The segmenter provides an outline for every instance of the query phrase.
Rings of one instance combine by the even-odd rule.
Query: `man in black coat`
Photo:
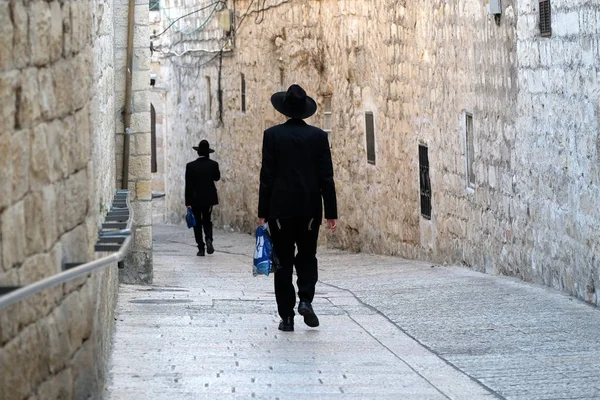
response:
[[[196,221],[196,226],[193,227],[196,242],[198,247],[198,256],[205,256],[205,242],[203,241],[202,230],[203,228],[206,241],[206,252],[210,254],[214,253],[213,240],[213,230],[211,218],[212,209],[214,205],[218,204],[218,198],[215,184],[220,178],[219,163],[210,159],[209,154],[215,151],[210,148],[208,141],[202,140],[197,147],[193,147],[197,152],[199,157],[195,161],[188,163],[186,167],[185,184],[185,205],[192,210]]]
[[[275,109],[290,118],[285,123],[271,127],[264,132],[263,141],[258,210],[259,224],[263,225],[267,220],[274,248],[282,268],[275,273],[274,281],[278,312],[281,318],[279,329],[283,331],[293,331],[296,297],[293,281],[293,267],[296,267],[299,303],[298,310],[308,326],[315,327],[320,324],[312,306],[318,274],[316,253],[318,236],[323,214],[323,203],[328,228],[335,232],[337,225],[337,214],[336,195],[330,149],[326,132],[303,121],[316,112],[317,105],[299,85],[293,85],[285,92],[275,93],[270,100]]]

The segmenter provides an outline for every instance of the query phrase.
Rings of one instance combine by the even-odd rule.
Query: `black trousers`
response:
[[[297,277],[298,295],[300,301],[312,302],[315,294],[315,288],[318,278],[318,265],[316,256],[318,235],[320,225],[314,222],[314,218],[302,218],[287,219],[269,219],[269,228],[272,239],[274,251],[279,259],[282,268],[274,274],[275,292],[279,316],[283,318],[295,315],[294,309],[296,301],[295,289],[293,283],[293,269],[295,265]]]
[[[202,230],[204,230],[204,233],[206,240],[213,240],[213,227],[211,219],[211,215],[213,206],[192,206],[192,211],[196,220],[196,224],[193,228],[196,242],[199,250],[204,249],[205,245],[203,238]]]

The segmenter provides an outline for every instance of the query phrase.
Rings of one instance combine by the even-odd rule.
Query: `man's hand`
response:
[[[265,222],[266,222],[265,219],[266,218],[259,218],[258,221],[258,225],[260,226],[264,226]]]
[[[327,219],[327,228],[331,230],[333,232],[335,232],[337,228],[337,219]]]

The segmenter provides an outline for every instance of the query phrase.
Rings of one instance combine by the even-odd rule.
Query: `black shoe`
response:
[[[197,256],[205,256],[205,250],[203,249],[199,249],[198,253],[197,251]]]
[[[298,309],[298,313],[304,317],[304,323],[310,327],[319,327],[319,320],[313,310],[311,303],[304,301],[300,301]]]
[[[207,247],[206,251],[208,254],[212,254],[214,253],[214,249],[212,239],[207,239],[206,242],[206,247]]]
[[[282,331],[294,331],[294,318],[292,317],[284,317],[280,322],[278,329]]]

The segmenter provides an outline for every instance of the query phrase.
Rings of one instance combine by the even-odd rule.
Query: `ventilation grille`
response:
[[[551,7],[550,0],[541,0],[539,4],[540,16],[540,30],[541,36],[545,37],[549,37],[552,35],[551,20]]]
[[[365,115],[366,130],[367,150],[367,159],[368,163],[375,165],[376,161],[375,148],[374,125],[374,120],[372,112],[366,112]]]
[[[419,145],[419,160],[420,182],[421,215],[427,219],[431,219],[431,211],[432,207],[431,202],[431,190],[429,173],[429,169],[428,150],[427,146],[423,145]]]

